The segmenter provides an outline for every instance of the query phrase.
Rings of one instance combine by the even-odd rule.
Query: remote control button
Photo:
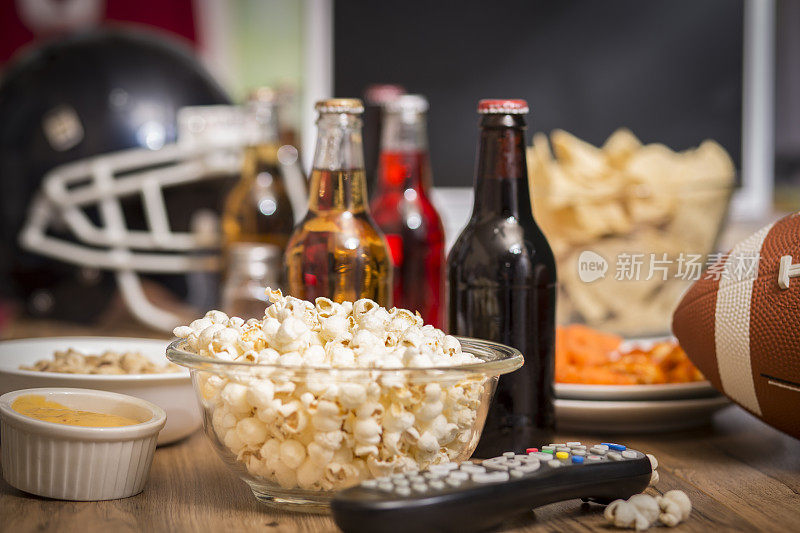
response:
[[[531,463],[537,463],[539,462],[539,458],[533,455],[528,455],[524,456],[517,456],[521,458],[519,460],[523,465]]]
[[[579,456],[583,457],[587,455],[587,452],[584,450],[576,449],[572,451],[572,455],[575,456]]]
[[[568,452],[560,451],[555,454],[556,458],[560,460],[564,460],[568,459],[570,455]]]
[[[582,464],[584,461],[584,456],[574,455],[571,459],[573,463],[578,464]]]
[[[600,449],[606,451],[609,449],[609,446],[605,444],[597,444],[592,447],[595,448]]]
[[[626,446],[614,443],[602,443],[602,445],[604,445],[608,447],[608,449],[615,451],[621,452],[626,450]]]
[[[572,446],[570,447],[573,451],[578,450],[584,450],[584,451],[588,448],[584,445],[578,445],[576,446]]]
[[[454,471],[449,474],[448,479],[458,479],[464,481],[468,479],[469,479],[470,475],[469,473],[460,471]]]
[[[508,471],[510,467],[506,464],[493,463],[489,463],[487,464],[485,460],[483,464],[487,469],[495,471]]]
[[[623,459],[620,453],[619,453],[615,451],[611,451],[607,453],[607,457],[612,460],[617,461],[619,461]]]
[[[622,457],[625,458],[629,459],[633,459],[637,458],[637,454],[635,451],[631,450],[628,450],[621,452]]]
[[[394,480],[401,479],[405,479],[405,474],[403,473],[397,473],[390,475],[390,479]]]
[[[423,473],[423,477],[429,480],[431,480],[444,477],[446,476],[448,472],[444,471],[436,472],[429,472],[431,471]]]
[[[542,446],[540,451],[543,452],[548,453],[553,453],[551,452],[555,451],[555,446],[549,445],[545,446]]]
[[[538,452],[533,454],[531,455],[536,458],[543,461],[547,461],[552,459],[552,455],[542,452]]]
[[[445,472],[445,473],[458,468],[459,465],[456,463],[441,463],[432,465],[427,469],[431,472]]]
[[[463,481],[464,480],[447,477],[446,482],[447,484],[453,487],[457,487],[461,485]]]
[[[432,488],[436,490],[443,490],[445,487],[445,483],[439,480],[433,480],[428,483],[428,485]]]
[[[568,442],[567,441],[566,446],[571,447],[581,446],[581,442],[574,441],[572,442]]]
[[[486,472],[486,468],[482,466],[473,464],[463,465],[460,467],[460,471],[465,472],[469,474],[480,473]]]
[[[597,455],[603,455],[607,453],[607,449],[600,448],[595,446],[590,449],[590,453]]]
[[[373,489],[377,488],[378,482],[374,479],[369,479],[371,480],[366,480],[361,483],[361,486],[365,488]]]
[[[428,486],[426,484],[422,483],[416,483],[411,486],[411,487],[414,491],[419,492],[425,492],[428,490]]]
[[[539,451],[539,449],[535,447],[530,447],[532,448],[527,448],[526,451],[527,454],[535,453]]]
[[[502,457],[509,458],[514,458],[516,454],[512,451],[507,451],[502,454]]]
[[[567,447],[560,447],[556,449],[557,454],[559,452],[568,453],[568,455],[571,451],[571,448]]]
[[[543,448],[542,451],[543,453],[552,455],[556,452],[555,451],[554,449],[547,449]]]
[[[509,473],[511,477],[516,478],[520,478],[524,476],[524,472],[522,470],[518,469],[512,469]]]
[[[549,466],[555,468],[561,467],[562,465],[561,461],[557,460],[558,459],[553,459],[547,463],[548,465]]]
[[[598,462],[602,460],[602,457],[598,455],[590,455],[585,458],[589,461],[596,462]]]
[[[519,471],[525,473],[531,473],[539,469],[541,464],[537,461],[536,463],[532,463],[521,466],[513,470]]]
[[[472,481],[479,483],[486,483],[503,482],[508,481],[510,475],[506,472],[492,472],[490,473],[476,474],[472,476]]]
[[[421,475],[416,474],[408,477],[408,480],[413,483],[423,483],[427,480]]]
[[[397,479],[393,480],[394,485],[398,486],[399,487],[406,487],[409,485],[409,481],[407,479],[403,478],[401,479]]]
[[[390,482],[391,480],[392,479],[388,476],[383,476],[375,478],[376,483]]]
[[[377,488],[382,491],[386,492],[390,492],[395,489],[394,485],[388,482],[380,482],[382,483],[378,483]]]
[[[401,496],[410,496],[411,492],[411,490],[407,487],[398,487],[395,491],[395,493]]]

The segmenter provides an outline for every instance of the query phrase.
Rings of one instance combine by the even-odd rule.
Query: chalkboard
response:
[[[405,0],[400,2],[338,0],[334,9],[335,96],[359,96],[370,83],[398,83],[430,98],[429,132],[435,185],[443,186],[471,186],[477,137],[476,102],[481,98],[526,98],[530,104],[529,134],[561,128],[598,145],[616,128],[626,125],[645,142],[662,142],[675,149],[685,149],[712,137],[722,144],[739,165],[741,130],[743,0],[641,0],[481,1],[476,0],[444,1]]]

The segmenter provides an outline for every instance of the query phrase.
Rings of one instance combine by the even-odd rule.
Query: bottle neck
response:
[[[528,177],[525,150],[525,121],[521,115],[486,114],[482,117],[475,180],[475,196],[473,217],[499,216],[533,220],[528,187]]]
[[[247,103],[245,108],[248,139],[248,146],[278,145],[279,141],[279,135],[277,107],[274,103],[254,101]]]
[[[313,162],[309,207],[310,211],[317,213],[325,211],[366,211],[366,189],[363,148],[361,130],[362,123],[358,115],[339,113],[322,113],[318,121],[318,135]]]
[[[378,175],[378,194],[391,191],[413,189],[419,192],[427,193],[431,181],[428,154],[428,145],[425,113],[416,112],[385,112],[383,124]]]

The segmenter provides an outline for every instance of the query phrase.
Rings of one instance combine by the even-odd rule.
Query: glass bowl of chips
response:
[[[562,130],[556,130],[549,136],[537,133],[528,154],[532,204],[536,219],[554,250],[559,274],[558,321],[562,324],[581,323],[630,338],[669,334],[673,309],[688,286],[702,275],[722,275],[705,270],[721,256],[716,251],[716,244],[726,216],[735,181],[735,166],[726,151],[714,141],[706,140],[696,148],[677,153],[662,144],[643,144],[626,128],[613,133],[602,147],[595,147]]]

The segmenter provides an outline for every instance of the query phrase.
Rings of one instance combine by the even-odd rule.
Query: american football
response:
[[[795,437],[800,438],[800,310],[800,213],[795,213],[766,226],[734,246],[732,250],[713,265],[694,283],[683,297],[673,315],[673,331],[691,360],[718,390],[763,421]]]

